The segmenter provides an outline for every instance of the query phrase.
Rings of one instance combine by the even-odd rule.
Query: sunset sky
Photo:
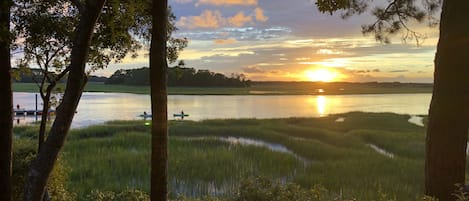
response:
[[[232,73],[244,73],[250,80],[263,81],[271,80],[286,81],[345,81],[358,82],[381,81],[420,82],[432,82],[433,60],[437,40],[438,30],[428,28],[423,25],[411,24],[412,28],[427,36],[423,44],[419,47],[412,41],[403,44],[400,34],[393,38],[392,44],[383,44],[374,40],[373,36],[362,36],[361,31],[361,25],[372,23],[375,19],[368,14],[352,17],[345,20],[341,19],[339,15],[320,14],[312,0],[172,0],[168,0],[177,18],[178,31],[175,37],[186,37],[190,40],[188,48],[183,51],[180,58],[186,62],[186,66],[198,69],[208,69],[215,72],[221,72],[229,76]],[[108,76],[117,69],[126,68],[136,68],[148,66],[148,57],[142,56],[136,59],[125,59],[121,64],[113,64],[108,68],[95,73]]]

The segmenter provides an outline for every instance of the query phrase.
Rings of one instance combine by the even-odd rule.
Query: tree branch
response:
[[[61,81],[59,80],[62,79],[71,69],[71,67],[69,66],[59,74],[56,76],[55,82]]]
[[[56,50],[55,50],[51,56],[51,58],[57,57],[56,56],[57,54],[64,49],[66,45],[63,45],[60,47]]]

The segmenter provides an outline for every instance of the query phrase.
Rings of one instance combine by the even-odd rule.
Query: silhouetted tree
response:
[[[87,80],[87,74],[93,70],[105,67],[112,61],[119,61],[126,56],[129,52],[136,56],[135,51],[141,47],[141,38],[135,40],[135,35],[149,40],[151,24],[151,16],[149,12],[151,0],[132,1],[102,0],[93,1],[89,0],[16,0],[14,18],[16,32],[25,42],[20,44],[25,51],[23,62],[23,66],[33,62],[42,68],[40,84],[41,93],[46,99],[50,91],[62,77],[67,78],[67,83],[63,97],[63,100],[57,108],[57,114],[46,140],[44,134],[39,138],[41,147],[36,160],[34,160],[25,187],[25,200],[38,200],[44,192],[44,188],[68,132],[85,84]],[[172,60],[177,59],[178,52],[187,46],[187,39],[169,39],[168,50]],[[174,24],[168,24],[169,34],[176,30]],[[53,67],[57,72],[51,72],[49,67]],[[175,21],[174,15],[170,15],[171,21]],[[41,128],[41,133],[45,130]],[[45,104],[45,108],[49,107]]]
[[[373,13],[377,19],[373,24],[363,26],[363,33],[373,33],[378,41],[389,42],[389,36],[404,30],[404,39],[417,39],[417,44],[422,35],[410,29],[407,25],[410,20],[421,22],[427,21],[431,25],[436,25],[439,19],[433,15],[441,8],[440,25],[440,33],[434,62],[435,66],[433,94],[429,111],[429,120],[427,128],[425,174],[425,194],[435,197],[442,201],[454,200],[452,193],[455,189],[455,183],[463,184],[465,180],[466,148],[468,130],[469,108],[469,59],[469,26],[467,22],[469,16],[467,9],[469,5],[469,0],[426,0],[419,4],[414,0],[392,0],[384,7],[374,8]],[[369,1],[363,0],[320,0],[316,3],[321,11],[331,13],[338,10],[345,10],[344,17],[364,12],[369,5]]]
[[[429,112],[429,118],[427,130],[426,149],[426,164],[425,175],[426,181],[425,185],[426,189],[426,194],[437,197],[441,200],[454,200],[452,193],[455,188],[454,183],[464,184],[465,180],[467,135],[468,135],[469,103],[469,23],[466,22],[469,17],[467,9],[469,6],[469,1],[465,0],[445,0],[443,2],[440,25],[440,35],[434,62],[435,66],[433,94]]]
[[[47,138],[32,165],[28,175],[25,187],[24,196],[24,201],[40,201],[43,197],[47,181],[57,159],[59,153],[63,145],[73,118],[86,81],[85,68],[88,59],[88,55],[90,48],[91,41],[98,17],[104,5],[105,0],[97,0],[84,2],[78,1],[73,1],[80,14],[79,23],[75,31],[75,37],[72,42],[71,57],[69,67],[70,71],[67,84],[62,102],[57,109],[57,115]]]
[[[50,39],[46,29],[53,29],[53,27],[47,27],[48,24],[39,23],[35,16],[39,12],[39,17],[48,20],[68,19],[72,23],[71,34],[62,36],[69,41],[69,46],[56,38],[62,35],[56,33],[51,36],[52,40],[44,42],[56,42],[70,49],[70,53],[62,55],[65,68],[61,73],[68,71],[67,84],[63,96],[63,100],[57,108],[55,120],[43,145],[32,165],[25,188],[25,200],[38,200],[43,193],[45,185],[69,130],[74,115],[80,98],[87,80],[87,74],[92,70],[105,67],[112,61],[119,61],[129,53],[133,53],[141,47],[140,40],[136,40],[134,36],[149,37],[151,18],[149,12],[150,0],[134,1],[104,0],[87,0],[83,1],[73,0],[52,0],[48,1],[32,0],[21,0],[17,14],[18,33],[23,34],[26,39],[33,34],[37,34],[44,39]],[[38,46],[31,45],[30,49],[37,50]],[[86,71],[86,64],[90,65],[90,70]],[[42,57],[34,57],[35,62]],[[43,51],[43,47],[39,45],[39,50]],[[47,57],[47,53],[42,55]]]
[[[0,200],[9,201],[11,200],[12,190],[11,186],[12,166],[12,132],[13,106],[12,99],[11,78],[10,47],[11,43],[10,26],[10,8],[13,3],[9,0],[2,0],[0,3]]]
[[[53,93],[56,85],[66,76],[70,69],[65,67],[69,65],[69,58],[73,31],[73,27],[76,21],[72,11],[66,12],[63,11],[63,5],[52,2],[47,3],[39,1],[21,0],[17,0],[17,5],[14,14],[15,33],[24,40],[20,45],[23,51],[23,58],[19,60],[20,64],[20,69],[28,69],[31,62],[40,69],[30,70],[31,77],[38,86],[40,95],[43,103],[43,106],[38,137],[38,149],[40,149],[45,139],[46,125],[51,105],[51,99],[53,99]],[[49,28],[45,26],[46,24],[53,28]]]
[[[185,68],[177,66],[176,67],[168,68],[167,72],[168,76],[168,86],[202,87],[248,87],[250,83],[243,74],[232,74],[232,77],[227,77],[221,73],[217,73],[211,72],[207,70],[196,70],[192,68]],[[149,85],[149,69],[145,67],[141,68],[135,69],[130,69],[126,70],[122,69],[115,71],[111,77],[104,84],[112,84],[135,85]]]
[[[168,163],[168,133],[167,110],[167,38],[168,7],[167,0],[153,0],[151,9],[152,19],[151,44],[150,51],[150,72],[151,94],[152,126],[151,177],[151,187],[150,196],[152,201],[167,201],[168,189]]]

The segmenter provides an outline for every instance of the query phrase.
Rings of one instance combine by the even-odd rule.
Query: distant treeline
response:
[[[174,87],[178,86],[191,87],[249,87],[251,82],[251,81],[246,79],[246,77],[242,74],[232,74],[230,78],[224,75],[225,74],[211,72],[208,70],[195,70],[194,68],[176,67],[170,67],[168,70],[168,86]],[[109,78],[105,82],[105,84],[141,85],[144,86],[150,84],[149,75],[149,68],[144,67],[137,69],[124,69],[118,70]]]
[[[43,74],[41,70],[37,69],[21,69],[13,68],[12,71],[13,78],[13,82],[28,83],[37,83],[41,81],[43,76]],[[108,79],[107,77],[99,76],[89,76],[88,79],[89,82],[104,82]],[[60,83],[62,83],[66,82],[68,76],[64,76],[60,81]]]

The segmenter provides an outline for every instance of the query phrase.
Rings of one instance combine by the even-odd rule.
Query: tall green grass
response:
[[[319,184],[329,189],[328,194],[332,197],[342,194],[346,197],[354,197],[360,200],[377,200],[380,191],[399,200],[415,200],[423,194],[424,128],[408,123],[409,116],[386,113],[369,113],[354,112],[319,118],[253,119],[207,120],[199,122],[187,121],[170,121],[169,161],[170,189],[172,198],[179,194],[195,197],[206,195],[227,196],[233,195],[240,182],[246,178],[254,176],[262,176],[283,182],[292,181],[306,188],[312,187]],[[85,195],[96,189],[103,190],[122,191],[128,187],[142,189],[148,192],[150,167],[150,127],[145,125],[143,121],[116,121],[81,129],[71,131],[63,158],[71,170],[68,187],[77,192],[78,198],[83,200]],[[307,159],[310,163],[305,163],[291,154],[274,151],[264,147],[233,144],[219,140],[220,137],[243,137],[281,145],[302,158]],[[367,145],[372,144],[394,154],[394,158],[390,158],[375,151]],[[19,137],[32,136],[32,128],[16,128]],[[345,122],[334,122],[338,117],[343,117]]]
[[[234,145],[211,138],[190,140],[183,138],[171,138],[169,142],[169,151],[170,155],[169,168],[171,193],[173,197],[179,194],[195,196],[226,193],[227,195],[232,194],[239,182],[244,178],[255,175],[281,179],[292,179],[295,173],[302,170],[302,163],[289,154],[278,153],[265,148],[251,146],[243,147],[239,145]],[[85,195],[94,189],[118,191],[128,187],[148,190],[150,183],[150,134],[140,132],[122,132],[109,137],[89,138],[82,138],[70,141],[66,151],[66,158],[72,170],[70,177],[70,188],[78,190],[78,195]],[[278,163],[283,164],[278,167]]]

